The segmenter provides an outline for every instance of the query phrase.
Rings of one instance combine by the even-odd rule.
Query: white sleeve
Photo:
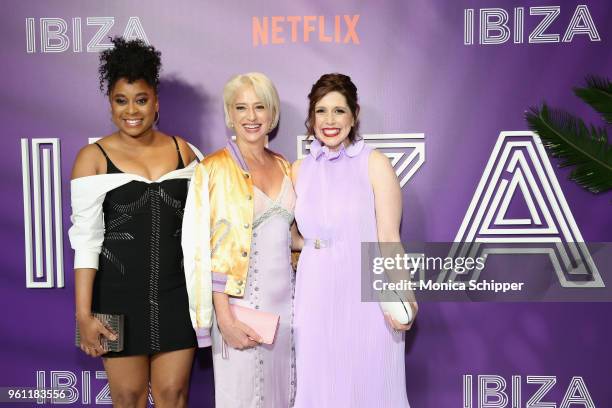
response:
[[[210,225],[208,179],[208,174],[203,164],[198,164],[190,183],[189,190],[184,211],[181,239],[184,259],[184,267],[189,303],[190,316],[197,338],[199,347],[206,347],[211,345],[210,330],[212,323],[212,315],[213,311],[212,298],[211,264],[210,249]]]
[[[105,197],[105,193],[96,193],[89,183],[85,183],[78,179],[71,182],[71,199],[72,213],[71,217],[72,225],[68,232],[71,246],[75,250],[74,265],[74,269],[83,268],[89,268],[98,269],[99,256],[104,238],[104,222],[102,205]]]

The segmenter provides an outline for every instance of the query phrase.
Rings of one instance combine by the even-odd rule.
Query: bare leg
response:
[[[158,353],[151,357],[151,388],[156,408],[167,408],[165,407],[178,408],[187,407],[187,403],[189,384],[189,380],[191,372],[195,349],[192,348],[174,351]]]
[[[105,369],[107,373],[114,408],[139,408],[146,407],[147,403],[149,378],[149,356],[145,355],[134,356],[107,358],[103,359]]]

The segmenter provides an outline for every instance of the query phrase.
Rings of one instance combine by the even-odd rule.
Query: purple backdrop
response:
[[[595,122],[600,119],[571,93],[587,74],[611,75],[612,61],[610,46],[612,6],[604,1],[555,1],[560,13],[545,32],[564,34],[579,3],[586,5],[601,40],[595,42],[586,34],[576,34],[570,42],[528,43],[528,37],[544,16],[530,14],[530,7],[551,5],[543,1],[442,1],[272,1],[206,2],[191,0],[172,4],[161,1],[85,2],[74,0],[47,2],[27,0],[5,4],[1,19],[3,61],[0,70],[4,148],[0,163],[2,272],[0,276],[0,299],[5,316],[2,320],[0,387],[50,385],[53,375],[80,394],[74,406],[94,404],[106,381],[96,378],[96,371],[103,371],[101,361],[90,359],[73,346],[74,326],[72,255],[65,233],[69,226],[69,175],[75,154],[89,139],[113,132],[107,101],[97,88],[97,54],[86,50],[103,24],[98,16],[115,18],[107,35],[146,33],[148,40],[162,51],[164,65],[160,95],[161,130],[183,136],[206,153],[221,147],[229,134],[224,125],[221,93],[224,82],[236,72],[263,71],[275,82],[281,97],[281,123],[271,146],[291,160],[296,159],[297,137],[303,134],[309,87],[323,72],[349,73],[358,87],[362,106],[361,129],[364,134],[424,133],[426,160],[404,187],[403,238],[412,240],[453,241],[501,131],[525,130],[524,110],[544,100]],[[560,403],[572,377],[581,376],[597,408],[612,406],[612,390],[609,385],[612,333],[608,315],[612,310],[610,303],[495,304],[423,303],[417,323],[407,336],[406,363],[408,396],[413,407],[462,407],[464,374],[474,375],[473,407],[477,407],[477,375],[504,376],[510,389],[512,375],[521,375],[522,407],[539,386],[526,383],[526,375],[556,376],[558,382],[543,400]],[[26,288],[21,139],[58,138],[61,145],[61,194],[63,214],[65,287],[44,289]],[[592,242],[611,242],[610,195],[593,196],[567,180],[568,170],[554,170],[584,240]],[[509,14],[510,39],[502,44],[479,45],[479,9],[486,7],[504,8]],[[210,350],[199,351],[194,367],[190,401],[192,406],[212,407],[214,395]],[[44,50],[41,29],[48,17],[66,21],[65,34],[49,41],[50,49]],[[464,45],[464,9],[474,9],[474,45]],[[524,7],[524,40],[514,44],[514,7]],[[313,20],[309,41],[304,41],[303,16],[325,16],[323,42],[319,35],[319,19]],[[265,24],[268,20],[268,45],[253,29]],[[293,39],[288,16],[302,16]],[[340,42],[335,42],[335,16],[340,16]],[[271,33],[273,15],[285,18],[274,20],[283,31]],[[49,52],[66,42],[70,41],[66,51]],[[355,30],[347,36],[346,14]],[[604,278],[610,265],[597,265]],[[48,30],[62,30],[55,19]]]

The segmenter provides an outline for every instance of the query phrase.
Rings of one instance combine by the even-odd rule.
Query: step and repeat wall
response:
[[[98,52],[109,47],[109,35],[143,39],[161,49],[163,65],[160,92],[160,130],[183,137],[206,154],[222,147],[231,135],[224,125],[222,87],[236,73],[259,71],[271,77],[281,97],[281,121],[269,145],[292,161],[309,153],[304,124],[307,112],[307,93],[321,74],[332,72],[348,73],[359,88],[361,131],[366,141],[388,155],[399,177],[403,194],[402,239],[409,241],[452,242],[612,242],[610,194],[594,196],[568,180],[569,169],[558,169],[556,160],[549,159],[523,117],[528,108],[545,102],[600,125],[601,119],[573,94],[572,87],[582,86],[587,75],[611,76],[612,3],[604,1],[477,1],[473,0],[283,1],[91,1],[64,0],[51,2],[26,0],[3,2],[0,31],[2,40],[1,87],[2,159],[0,163],[2,266],[0,276],[1,327],[0,350],[0,387],[40,387],[65,389],[72,407],[112,404],[101,360],[89,358],[74,346],[74,276],[67,232],[70,225],[69,177],[74,159],[80,147],[114,131],[107,98],[100,92],[97,74]],[[612,407],[610,302],[462,302],[423,302],[416,325],[406,336],[407,393],[412,407]],[[211,350],[199,350],[194,364],[189,406],[212,407],[214,403]],[[588,263],[600,286],[605,284],[608,265]],[[592,259],[588,250],[569,253],[576,261]],[[54,405],[62,401],[40,400],[39,405]]]

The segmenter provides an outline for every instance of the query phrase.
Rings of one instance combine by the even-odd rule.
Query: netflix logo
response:
[[[357,27],[360,15],[348,15],[322,16],[308,15],[306,16],[270,16],[261,17],[253,16],[252,21],[252,47],[290,43],[307,43],[311,42],[351,44],[360,45]]]

